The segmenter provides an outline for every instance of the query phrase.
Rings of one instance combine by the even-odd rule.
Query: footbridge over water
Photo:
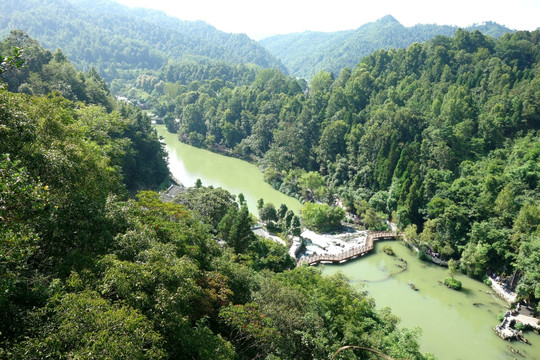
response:
[[[347,261],[364,255],[373,250],[375,241],[382,240],[394,240],[403,235],[401,233],[387,232],[373,232],[368,234],[365,244],[363,246],[355,247],[336,255],[328,254],[316,254],[305,257],[303,257],[297,261],[297,266],[301,266],[302,264],[313,265],[321,263],[343,263]]]

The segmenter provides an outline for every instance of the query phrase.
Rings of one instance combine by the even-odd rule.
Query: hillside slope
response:
[[[332,72],[337,75],[343,67],[353,67],[362,58],[380,49],[405,48],[415,42],[424,42],[438,35],[452,36],[458,28],[454,26],[426,25],[421,24],[406,28],[393,17],[388,15],[376,21],[363,25],[356,30],[352,30],[326,33],[307,31],[307,32],[273,36],[259,42],[284,63],[293,75],[308,79],[321,70]],[[467,30],[472,31],[477,29],[486,35],[497,38],[510,30],[495,23],[489,22],[484,24],[471,26]]]
[[[23,30],[36,39],[46,48],[53,50],[60,47],[70,60],[81,70],[89,70],[92,66],[108,81],[117,78],[132,78],[142,70],[149,69],[156,70],[171,60],[178,61],[186,59],[203,58],[235,63],[253,63],[262,67],[276,67],[286,70],[283,65],[259,44],[243,34],[229,34],[222,32],[203,22],[182,21],[158,11],[137,8],[133,9],[108,0],[91,1],[83,0],[29,0],[22,3],[10,1],[0,3],[0,34],[7,35],[11,30],[18,29]]]

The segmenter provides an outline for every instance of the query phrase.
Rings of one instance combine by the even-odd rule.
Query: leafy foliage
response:
[[[0,64],[0,74],[1,74],[13,68],[20,68],[22,67],[24,63],[24,59],[22,59],[21,54],[22,54],[22,50],[16,47],[12,47],[12,54],[9,56],[5,56]]]
[[[345,215],[345,211],[338,207],[332,207],[326,204],[320,204],[307,202],[302,209],[302,216],[305,226],[322,232],[326,232],[335,230],[341,227],[341,220],[343,220]]]
[[[258,74],[253,82],[239,86],[225,85],[215,93],[207,91],[207,85],[193,83],[180,92],[175,99],[159,97],[171,107],[171,127],[185,141],[259,162],[265,173],[265,179],[277,189],[303,200],[320,201],[333,206],[337,197],[347,209],[370,229],[385,229],[385,219],[390,219],[403,228],[414,225],[417,241],[428,246],[444,260],[459,259],[463,272],[481,279],[487,271],[510,274],[517,270],[522,274],[522,289],[528,289],[525,298],[533,296],[535,290],[528,273],[535,270],[516,261],[524,243],[537,236],[536,210],[538,206],[538,129],[540,108],[538,71],[539,31],[506,34],[496,40],[477,31],[469,32],[458,28],[453,37],[438,36],[423,44],[415,43],[404,49],[381,50],[361,60],[353,70],[343,70],[336,79],[331,73],[319,72],[314,76],[308,90],[300,80],[288,78],[276,70],[266,70]]]
[[[24,6],[10,2],[2,2],[0,9],[5,18],[1,25],[0,31],[4,33],[14,29],[23,30],[41,42],[45,48],[52,50],[60,48],[78,68],[87,71],[93,67],[108,81],[119,79],[135,80],[144,70],[157,70],[168,63],[168,59],[210,59],[233,63],[252,63],[264,67],[284,67],[263,47],[243,34],[226,34],[201,21],[182,21],[158,11],[130,8],[111,1],[61,0],[53,0],[41,1],[33,0],[26,2]]]
[[[462,282],[452,277],[449,278],[445,278],[443,282],[447,287],[456,290],[461,290],[462,286]]]
[[[416,42],[425,42],[437,36],[452,36],[458,29],[454,26],[443,26],[432,24],[420,24],[410,27],[403,26],[390,14],[376,21],[360,26],[359,29],[327,33],[308,31],[301,33],[278,35],[261,40],[260,43],[285,64],[293,75],[309,79],[320,71],[325,71],[338,75],[343,68],[352,68],[362,58],[380,50],[388,50],[392,48],[405,48]],[[465,29],[469,31],[479,30],[486,35],[497,38],[512,30],[492,22],[482,24],[476,24]]]
[[[426,358],[418,350],[417,333],[396,328],[397,320],[386,311],[377,312],[372,300],[357,292],[343,278],[325,279],[316,269],[304,268],[294,269],[295,263],[282,245],[258,238],[251,232],[252,218],[241,196],[238,201],[222,190],[200,186],[188,190],[175,202],[161,202],[159,193],[141,190],[134,199],[127,196],[140,187],[156,187],[162,180],[158,166],[140,169],[144,162],[163,161],[163,152],[146,116],[132,107],[112,102],[113,112],[102,105],[65,99],[59,92],[37,95],[9,92],[2,86],[0,96],[0,357],[19,359],[57,358],[214,359],[245,359],[260,356],[292,359],[330,356],[344,341],[368,344],[385,352],[418,359]],[[46,62],[35,68],[28,62],[29,77],[42,79],[47,90],[51,83],[42,77],[48,65],[71,68],[58,51],[51,59],[38,46],[24,54],[44,55]],[[300,227],[299,220],[285,206],[277,210],[286,228]],[[411,342],[405,350],[399,344],[401,336],[410,337]],[[86,93],[88,84],[81,82],[81,94]],[[218,242],[215,231],[227,244]]]

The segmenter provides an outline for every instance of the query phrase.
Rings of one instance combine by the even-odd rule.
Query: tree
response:
[[[15,358],[35,359],[52,356],[61,356],[77,358],[81,358],[90,356],[97,359],[120,358],[145,359],[159,359],[166,358],[166,353],[163,348],[163,339],[152,327],[147,318],[129,306],[111,304],[91,290],[76,294],[69,293],[50,300],[49,307],[40,310],[44,319],[48,321],[33,329],[33,336],[27,338],[15,348]]]
[[[327,161],[335,161],[338,154],[344,155],[346,151],[346,143],[344,140],[346,134],[348,130],[347,124],[342,119],[331,123],[325,127],[320,138],[318,150],[319,158],[319,162],[324,166]]]
[[[389,196],[388,191],[382,190],[376,193],[370,198],[369,203],[369,204],[374,210],[378,212],[387,213],[388,211],[387,205],[388,199]]]
[[[238,197],[238,201],[240,206],[245,204],[246,202],[245,198],[243,194],[244,193],[240,193],[236,196]]]
[[[248,303],[244,305],[231,305],[222,309],[219,315],[221,321],[228,329],[228,336],[235,346],[238,354],[245,358],[255,358],[267,355],[273,351],[281,335],[274,326],[272,319],[267,317],[260,311],[260,306],[256,303]]]
[[[237,254],[245,252],[251,243],[255,240],[255,236],[251,229],[253,225],[253,220],[245,203],[239,209],[233,206],[228,210],[226,214],[220,222],[218,226],[219,236],[232,247]]]
[[[534,301],[538,304],[536,309],[540,311],[540,234],[527,237],[522,243],[516,260],[516,268],[522,275],[520,278],[516,291],[519,297],[530,301]]]
[[[287,230],[291,227],[293,218],[295,216],[293,211],[292,210],[288,210],[284,218],[283,219],[283,228]]]
[[[407,241],[410,241],[415,244],[418,244],[419,238],[419,236],[417,232],[417,228],[416,224],[409,224],[404,230],[404,236]]]
[[[448,271],[452,278],[457,274],[459,268],[459,264],[456,260],[452,259],[451,258],[448,262]]]
[[[310,90],[315,93],[315,92],[328,93],[334,81],[331,74],[327,72],[321,71],[318,74],[314,75],[311,81],[310,86]]]
[[[270,222],[274,222],[278,221],[277,210],[276,212],[275,206],[271,203],[265,203],[261,209],[259,209],[259,217],[261,221]]]
[[[295,215],[292,220],[290,231],[290,233],[294,236],[300,236],[302,231],[301,227],[301,223],[299,217]]]
[[[341,222],[345,216],[345,212],[342,208],[330,206],[326,204],[319,204],[308,202],[302,207],[302,215],[305,225],[309,228],[324,232],[335,230],[341,226]]]
[[[316,196],[320,199],[324,196],[325,188],[326,184],[323,176],[319,173],[314,171],[310,171],[302,174],[298,180],[298,182],[301,186],[303,195],[306,200],[313,200],[314,196]]]
[[[485,273],[487,269],[488,258],[488,254],[490,247],[489,245],[481,243],[475,244],[469,242],[463,252],[461,260],[461,266],[466,273],[470,276],[473,276],[477,278],[481,278]]]
[[[261,198],[260,197],[257,201],[257,208],[259,211],[263,208],[264,204],[264,200]]]
[[[3,57],[0,66],[0,75],[7,71],[14,69],[18,69],[22,67],[25,61],[22,57],[23,49],[13,46],[11,50],[11,55]]]
[[[280,204],[279,209],[278,207],[277,215],[279,220],[284,219],[288,210],[287,206],[284,204]]]
[[[180,193],[175,200],[178,203],[184,205],[188,208],[199,214],[205,222],[210,223],[216,231],[218,228],[218,224],[228,211],[231,208],[237,206],[233,196],[227,191],[221,188],[206,187],[202,186],[198,187],[189,188],[185,191]]]

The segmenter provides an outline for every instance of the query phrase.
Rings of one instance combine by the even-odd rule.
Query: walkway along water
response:
[[[353,248],[337,255],[325,254],[316,254],[305,257],[303,257],[297,261],[297,266],[301,266],[302,264],[313,265],[321,263],[343,263],[347,261],[364,255],[373,250],[374,245],[374,241],[381,240],[391,240],[402,236],[402,233],[397,234],[393,232],[376,232],[368,234],[368,235],[364,246]]]
[[[361,261],[348,261],[342,264],[329,264],[321,267],[322,274],[327,275],[340,271],[349,277],[353,286],[358,286],[360,291],[365,291],[375,299],[379,308],[391,307],[393,313],[401,318],[400,326],[410,328],[418,326],[424,329],[420,341],[422,351],[433,352],[438,360],[512,360],[517,356],[507,348],[508,343],[500,339],[492,329],[497,322],[496,316],[506,304],[492,293],[491,289],[484,284],[461,275],[456,276],[463,284],[464,290],[457,292],[440,285],[438,281],[448,276],[447,269],[433,264],[420,261],[412,250],[407,247],[404,242],[398,241],[393,243],[394,257],[388,256],[381,249],[383,244],[375,240],[370,256],[364,256]],[[166,128],[157,126],[163,135],[167,148],[171,170],[184,185],[192,186],[199,177],[205,186],[210,185],[226,187],[235,194],[241,192],[245,195],[252,192],[253,206],[256,210],[256,199],[261,198],[276,205],[285,202],[284,195],[271,188],[264,180],[257,167],[247,163],[237,164],[242,160],[234,159],[230,163],[222,156],[179,143],[175,135],[166,133]],[[520,342],[511,344],[515,349],[525,355],[527,359],[540,359],[540,336],[528,336],[531,346]],[[407,261],[407,271],[388,277],[395,272],[399,257]],[[408,282],[413,282],[422,291],[412,291]],[[295,199],[287,199],[297,203],[295,213],[302,207]],[[286,202],[289,209],[296,207]]]
[[[503,319],[500,325],[495,326],[494,329],[498,336],[505,340],[510,340],[517,339],[526,343],[529,343],[527,339],[524,337],[523,332],[518,330],[512,327],[518,322],[533,329],[538,332],[540,331],[540,320],[539,320],[530,315],[532,314],[523,313],[523,314],[518,311],[507,311],[504,315]]]

